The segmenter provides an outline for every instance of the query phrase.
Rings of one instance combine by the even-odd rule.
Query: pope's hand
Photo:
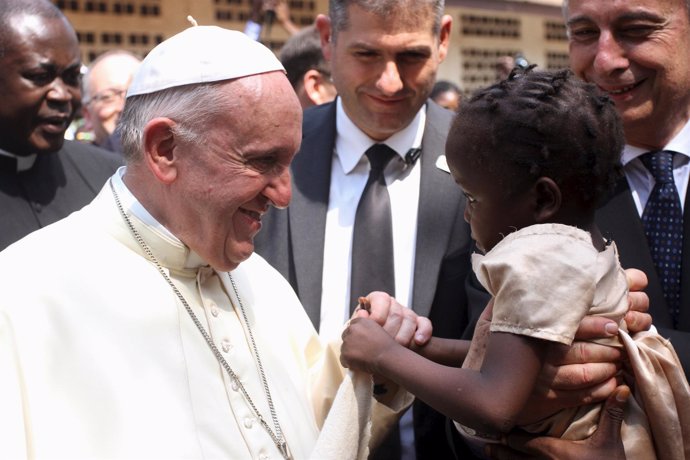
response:
[[[377,322],[390,335],[400,344],[406,347],[410,347],[414,344],[419,345],[423,345],[427,343],[431,337],[432,333],[432,325],[428,318],[419,316],[412,310],[403,306],[392,297],[383,292],[372,292],[366,298],[369,304],[369,311],[363,308],[357,308],[352,317],[360,317],[369,318]]]

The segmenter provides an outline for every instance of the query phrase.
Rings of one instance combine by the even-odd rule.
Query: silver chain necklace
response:
[[[232,275],[228,273],[232,287],[239,304],[239,308],[250,340],[254,357],[258,367],[264,391],[268,404],[275,432],[269,425],[261,414],[237,375],[222,355],[180,291],[169,277],[149,247],[134,226],[125,212],[111,179],[110,185],[113,196],[119,211],[133,236],[150,261],[155,265],[158,271],[166,281],[182,304],[218,361],[228,374],[233,382],[238,387],[260,423],[268,433],[285,460],[291,460],[292,458],[281,428],[279,424],[265,373],[243,304]]]

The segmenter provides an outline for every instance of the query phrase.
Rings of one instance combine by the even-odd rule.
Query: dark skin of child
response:
[[[399,345],[374,322],[364,318],[355,318],[344,334],[341,360],[345,366],[387,378],[401,385],[433,407],[459,423],[482,432],[491,433],[508,433],[514,426],[537,421],[550,414],[533,410],[523,412],[534,390],[548,354],[561,346],[550,342],[519,335],[492,332],[481,371],[459,368],[469,348],[469,342],[434,338],[426,345],[413,351]],[[479,248],[488,253],[507,233],[533,224],[555,222],[579,227],[592,235],[592,244],[599,252],[605,248],[605,242],[593,220],[593,210],[586,210],[564,201],[559,186],[549,177],[540,177],[526,190],[507,199],[505,194],[485,172],[476,169],[459,153],[448,158],[454,179],[465,191],[468,201],[465,214]],[[480,321],[490,321],[492,302],[484,312]],[[613,446],[615,455],[621,454],[623,444],[617,443]]]

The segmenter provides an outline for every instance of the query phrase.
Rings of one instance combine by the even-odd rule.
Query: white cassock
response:
[[[143,458],[182,458],[281,459],[279,451],[240,391],[220,365],[179,300],[153,264],[145,258],[116,207],[108,183],[92,203],[62,221],[33,233],[0,254],[0,458]],[[338,362],[337,347],[323,346],[290,285],[259,256],[253,255],[232,272],[262,363],[280,425],[294,459],[309,458],[344,373]],[[217,273],[163,228],[133,214],[129,203],[124,206],[133,223],[192,308],[272,429],[267,400],[228,273]],[[395,418],[392,409],[374,404],[375,420]],[[409,403],[409,396],[401,391],[392,407],[398,411]]]

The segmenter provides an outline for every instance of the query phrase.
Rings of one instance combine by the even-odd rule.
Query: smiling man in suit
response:
[[[614,193],[598,212],[596,218],[603,233],[618,244],[622,265],[645,270],[649,280],[650,313],[659,332],[672,340],[687,374],[690,370],[690,217],[687,210],[688,180],[690,173],[690,3],[685,0],[624,0],[613,2],[603,2],[596,0],[572,0],[564,2],[564,12],[569,34],[571,67],[582,78],[596,84],[612,98],[622,117],[626,139],[622,160],[625,174]]]
[[[293,196],[289,210],[271,212],[264,217],[263,228],[256,240],[257,251],[276,267],[291,282],[321,336],[327,338],[338,337],[358,295],[366,294],[351,286],[351,273],[360,275],[368,268],[379,270],[380,257],[371,249],[366,263],[351,254],[357,209],[369,176],[371,162],[364,153],[375,144],[383,143],[393,151],[383,174],[390,204],[391,258],[388,281],[360,288],[393,292],[402,305],[413,305],[416,312],[433,320],[435,335],[458,338],[471,321],[463,284],[470,270],[471,236],[463,217],[464,199],[442,164],[445,142],[452,114],[428,99],[436,78],[436,72],[448,49],[452,19],[443,15],[443,1],[339,1],[330,1],[329,16],[318,16],[316,24],[321,36],[324,54],[331,65],[332,77],[339,96],[336,101],[305,111],[302,146],[293,163]],[[415,406],[416,425],[425,424],[422,430],[440,436],[421,450],[444,447],[443,430],[423,414],[427,409]],[[478,291],[477,316],[489,298]],[[387,458],[399,458],[399,454],[388,452]]]

